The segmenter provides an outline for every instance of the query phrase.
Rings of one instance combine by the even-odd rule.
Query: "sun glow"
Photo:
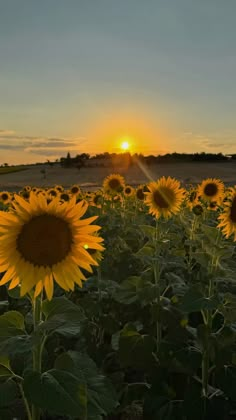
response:
[[[130,148],[130,143],[127,141],[122,141],[120,148],[124,151],[128,151]]]

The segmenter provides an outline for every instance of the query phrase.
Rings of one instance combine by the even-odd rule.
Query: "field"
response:
[[[83,168],[79,171],[75,168],[62,168],[58,165],[51,167],[48,165],[28,166],[26,171],[12,173],[2,174],[0,178],[0,190],[12,190],[22,188],[26,185],[37,186],[52,186],[58,184],[67,187],[78,183],[83,189],[96,189],[101,186],[104,178],[111,173],[119,173],[124,175],[127,183],[133,185],[138,185],[148,182],[150,177],[155,180],[161,176],[170,176],[175,177],[184,183],[191,184],[199,183],[202,179],[212,177],[219,177],[227,184],[236,185],[236,163],[232,162],[220,163],[191,163],[165,164],[155,165],[142,169],[136,166],[131,167],[128,169],[124,167],[113,167]],[[44,173],[41,172],[45,169],[46,173],[46,179]]]
[[[28,169],[27,167],[23,166],[6,166],[4,167],[0,167],[0,175],[11,173],[14,173],[24,171]]]
[[[120,175],[110,175],[110,168],[84,168],[80,170],[48,167],[45,180],[41,167],[33,167],[24,172],[1,175],[2,189],[10,192],[0,194],[2,208],[0,221],[0,420],[41,420],[228,420],[236,418],[236,249],[236,189],[226,187],[219,177],[227,184],[235,185],[236,181],[235,164],[201,164],[197,163],[142,168],[114,168]],[[16,195],[10,194],[14,190],[22,190]],[[182,184],[195,184],[185,188]]]

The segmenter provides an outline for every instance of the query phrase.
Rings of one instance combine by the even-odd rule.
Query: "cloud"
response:
[[[214,149],[214,150],[223,152],[225,150],[223,149],[228,149],[234,147],[235,147],[235,142],[231,141],[227,141],[223,143],[221,142],[217,142],[216,139],[206,138],[200,138],[197,143],[202,147],[203,147],[207,150],[211,150]]]
[[[14,134],[15,132],[12,130],[5,130],[1,129],[0,132],[0,138],[3,137],[10,136]]]
[[[35,154],[43,156],[52,156],[59,157],[63,155],[69,151],[70,152],[80,153],[80,146],[88,140],[84,137],[74,138],[44,137],[36,136],[27,136],[19,135],[11,130],[0,130],[0,150],[19,151],[30,154]]]
[[[223,153],[236,152],[235,131],[231,130],[226,130],[222,131],[216,132],[211,132],[207,134],[197,133],[189,131],[185,131],[177,138],[171,140],[175,141],[179,145],[183,145],[189,152],[191,149],[200,152],[204,151],[207,152],[217,153],[221,152]]]

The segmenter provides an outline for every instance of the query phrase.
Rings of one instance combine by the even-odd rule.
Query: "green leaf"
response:
[[[19,391],[16,382],[11,379],[9,379],[4,382],[0,382],[0,419],[2,420],[25,419],[25,408],[22,401],[19,397]]]
[[[9,358],[6,356],[1,355],[0,358],[0,378],[4,378],[11,377],[13,374],[12,370],[11,370]]]
[[[139,276],[131,276],[125,280],[115,292],[113,295],[114,299],[119,302],[128,305],[138,301],[140,301],[143,306],[148,303],[153,301],[153,296],[155,296],[155,285],[143,278]]]
[[[76,305],[68,299],[63,297],[53,298],[51,301],[44,301],[42,305],[42,309],[44,314],[47,320],[39,326],[39,331],[46,331],[47,334],[58,333],[62,335],[71,336],[77,335],[80,331],[80,322],[84,319],[84,315],[80,307]]]
[[[4,313],[7,309],[9,305],[9,302],[5,300],[3,301],[1,301],[0,304],[0,313]]]
[[[231,322],[236,322],[236,296],[230,293],[226,293],[224,296],[224,305],[221,305],[220,310],[220,311],[223,315],[226,321]]]
[[[20,291],[21,287],[19,286],[18,286],[14,288],[9,290],[8,288],[7,292],[8,294],[11,298],[18,299],[22,299],[21,294],[20,296]]]
[[[117,397],[112,385],[106,377],[99,372],[94,362],[86,354],[78,353],[80,352],[68,351],[70,352],[61,354],[56,360],[55,365],[56,369],[60,369],[68,371],[72,373],[81,381],[86,384],[87,389],[88,409],[88,419],[99,419],[99,416],[104,416],[109,414],[117,405]]]
[[[150,238],[154,239],[156,235],[156,228],[152,226],[148,225],[141,225],[139,226],[140,230],[144,233],[143,234],[149,238]]]
[[[4,335],[2,329],[3,331],[5,327],[8,327],[13,329],[20,330],[24,331],[25,327],[24,322],[24,317],[20,312],[16,311],[9,311],[0,316],[0,334],[1,336]]]
[[[115,300],[121,303],[128,304],[135,303],[138,299],[138,286],[139,288],[142,281],[141,277],[135,276],[133,276],[128,278],[121,284],[119,289],[115,292],[113,296]]]
[[[81,313],[81,311],[80,307],[76,305],[71,301],[68,299],[64,297],[58,297],[54,298],[50,301],[47,300],[43,301],[42,306],[42,310],[46,318],[47,319],[51,319],[59,314],[68,315],[68,317],[72,314],[76,314]]]
[[[24,379],[24,391],[27,399],[36,406],[55,414],[62,415],[76,416],[77,418],[86,419],[86,385],[79,380],[71,372],[53,369],[42,374],[32,371],[28,371],[28,372]]]
[[[126,367],[129,366],[143,368],[149,368],[153,361],[153,353],[155,346],[155,340],[152,336],[148,335],[142,335],[138,333],[136,329],[132,329],[131,326],[126,326],[120,333],[119,345],[119,349],[118,353],[122,366]]]
[[[204,401],[207,409],[207,404],[208,400],[204,400],[202,396],[202,393],[201,384],[196,381],[192,380],[191,378],[185,390],[184,400],[183,404],[184,414],[185,415],[187,420],[197,420],[204,419]]]
[[[193,312],[197,312],[199,311],[208,309],[209,310],[213,310],[217,308],[219,304],[218,297],[214,296],[210,298],[205,297],[202,292],[198,289],[194,287],[191,287],[186,293],[183,297],[181,306],[180,307],[181,310],[188,313]]]
[[[234,345],[236,337],[236,331],[232,328],[229,326],[224,326],[217,334],[216,332],[216,337],[219,348],[222,348]]]
[[[9,380],[3,383],[1,381],[0,386],[0,411],[2,407],[7,407],[8,405],[12,405],[13,402],[16,398],[18,394],[18,388],[16,382],[12,380]],[[1,415],[1,410],[0,413],[0,418],[2,418]]]
[[[220,389],[222,389],[226,396],[234,400],[236,400],[236,367],[232,366],[224,366],[221,370],[216,373],[216,377],[217,385],[218,385]]]
[[[22,339],[27,336],[24,327],[24,318],[22,314],[16,311],[9,311],[0,316],[0,350],[3,354],[6,350],[5,347],[9,341],[11,341],[17,338],[18,339]]]
[[[216,244],[219,233],[219,231],[216,227],[212,227],[207,225],[204,225],[203,228],[205,237],[207,237],[207,238],[211,243],[215,245]]]
[[[154,256],[154,249],[151,247],[146,245],[142,247],[135,255],[139,257],[146,257],[153,258]]]
[[[19,335],[17,336],[9,337],[3,341],[0,341],[0,352],[4,354],[7,354],[11,356],[22,354],[22,355],[25,354],[29,353],[33,345],[34,344],[31,336],[27,335]]]

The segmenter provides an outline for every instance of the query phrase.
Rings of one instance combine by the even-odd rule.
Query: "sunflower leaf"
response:
[[[119,348],[118,352],[120,361],[123,367],[127,367],[144,368],[144,367],[148,369],[153,363],[153,353],[155,346],[155,339],[150,335],[144,335],[140,334],[134,326],[127,324],[120,333],[119,342]]]
[[[24,380],[24,391],[27,399],[36,406],[55,414],[62,415],[67,415],[79,418],[82,420],[87,418],[86,414],[87,408],[86,385],[73,374],[64,370],[52,369],[42,374],[34,371],[28,371]]]
[[[180,305],[180,309],[185,312],[196,312],[207,309],[211,310],[216,309],[219,305],[219,301],[217,297],[215,296],[210,297],[212,298],[208,298],[203,295],[201,291],[194,287],[192,287],[187,291],[183,297],[182,304]]]
[[[44,301],[42,305],[42,309],[44,314],[47,320],[39,326],[39,331],[45,332],[49,334],[58,333],[62,335],[69,336],[73,336],[78,334],[80,330],[80,322],[84,319],[84,315],[80,306],[76,305],[72,302],[64,297],[58,297],[48,301]]]
[[[112,385],[108,379],[98,371],[97,367],[93,360],[88,355],[73,351],[69,351],[68,353],[63,353],[55,360],[55,369],[65,370],[70,372],[86,385],[88,404],[87,411],[88,409],[88,419],[97,419],[110,413],[117,405],[117,397]]]
[[[22,335],[25,335],[25,333],[24,318],[22,314],[16,311],[9,311],[0,316],[0,343],[1,343],[5,341],[11,337]]]
[[[13,373],[10,366],[10,362],[8,357],[6,356],[1,355],[0,358],[0,378],[6,377],[4,378],[10,377],[14,374]]]

